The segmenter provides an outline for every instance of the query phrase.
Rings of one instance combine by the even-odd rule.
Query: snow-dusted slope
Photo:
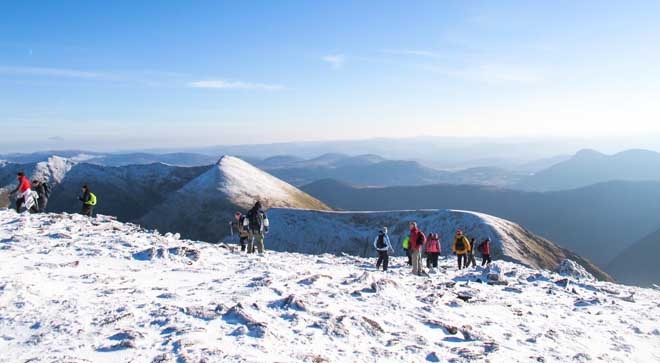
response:
[[[223,156],[214,167],[182,188],[180,192],[189,196],[199,193],[212,193],[221,195],[232,203],[242,208],[250,208],[259,199],[266,208],[277,207],[328,210],[327,206],[291,185],[257,168],[238,158],[229,156]]]
[[[270,252],[266,257],[246,256],[217,245],[178,240],[176,236],[161,236],[102,217],[91,219],[75,215],[18,215],[10,211],[0,211],[0,362],[370,362],[477,361],[504,362],[589,362],[651,362],[660,360],[660,291],[600,282],[577,280],[507,262],[496,262],[490,270],[455,271],[453,261],[441,260],[442,272],[425,278],[410,275],[401,258],[395,258],[388,274],[373,270],[373,259],[325,255],[317,256]]]
[[[179,232],[188,237],[210,241],[214,241],[229,233],[227,222],[233,218],[233,213],[238,210],[245,212],[258,200],[267,208],[277,207],[301,209],[330,210],[326,205],[298,189],[235,157],[225,156],[205,173],[194,179],[153,209],[140,220],[141,224],[165,231]]]
[[[521,263],[531,267],[553,270],[562,260],[569,258],[577,261],[591,273],[600,279],[611,280],[609,276],[593,264],[569,251],[562,249],[552,242],[531,233],[519,225],[509,221],[486,214],[466,211],[444,210],[400,211],[378,212],[343,212],[299,211],[287,209],[274,209],[268,212],[271,222],[271,231],[267,237],[267,247],[281,251],[295,251],[305,253],[345,253],[362,256],[374,254],[373,241],[379,229],[385,226],[389,229],[392,242],[395,246],[398,254],[403,255],[401,243],[408,232],[409,221],[416,221],[422,230],[427,234],[434,232],[441,236],[442,255],[451,255],[451,246],[456,229],[462,229],[469,238],[475,238],[478,243],[490,236],[492,243],[492,258]]]
[[[30,180],[37,179],[48,181],[53,184],[59,184],[70,170],[77,164],[68,159],[57,156],[51,156],[45,161],[28,164],[18,164],[8,163],[0,164],[0,207],[7,207],[9,203],[8,193],[17,186],[16,173],[20,171],[25,172]]]

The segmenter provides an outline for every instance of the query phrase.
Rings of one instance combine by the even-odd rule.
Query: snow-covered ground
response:
[[[399,257],[386,274],[373,268],[374,259],[270,252],[263,257],[246,256],[226,246],[179,240],[176,236],[155,234],[102,216],[92,220],[78,215],[21,215],[0,210],[0,362],[370,362],[477,361],[502,362],[652,362],[660,360],[660,291],[566,277],[508,262],[498,262],[489,269],[455,270],[453,260],[441,260],[442,272],[425,277],[412,276]]]

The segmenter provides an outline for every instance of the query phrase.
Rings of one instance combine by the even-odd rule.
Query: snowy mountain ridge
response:
[[[441,272],[427,277],[411,276],[400,257],[394,259],[389,272],[374,271],[374,258],[270,252],[264,257],[242,255],[231,245],[215,245],[179,239],[177,235],[163,235],[101,216],[93,219],[67,214],[28,215],[6,210],[0,211],[0,304],[3,308],[0,323],[0,361],[61,362],[109,362],[132,361],[157,362],[353,362],[394,361],[583,362],[595,360],[610,362],[648,362],[660,360],[660,291],[567,277],[509,262],[497,262],[487,269],[455,270],[453,260],[441,260]]]
[[[456,231],[460,228],[468,238],[474,238],[477,244],[487,238],[491,239],[491,254],[494,259],[519,263],[529,267],[552,270],[558,267],[563,260],[570,259],[575,261],[598,279],[612,281],[611,277],[589,261],[569,251],[542,237],[535,235],[516,223],[483,213],[457,210],[414,210],[373,212],[315,211],[306,211],[276,208],[268,211],[269,217],[277,222],[272,224],[268,239],[272,249],[280,251],[293,251],[312,254],[329,253],[339,254],[344,253],[359,256],[365,256],[374,254],[373,241],[379,229],[388,226],[390,238],[398,255],[404,255],[402,244],[403,238],[409,234],[409,221],[416,221],[418,225],[426,234],[439,233],[442,255],[451,255],[451,249]]]

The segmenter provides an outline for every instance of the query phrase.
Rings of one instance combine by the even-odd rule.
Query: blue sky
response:
[[[636,137],[660,132],[660,1],[325,1],[48,1],[23,1],[0,4],[0,123],[4,133],[0,151],[75,147],[104,149],[202,145],[426,135],[477,137]]]

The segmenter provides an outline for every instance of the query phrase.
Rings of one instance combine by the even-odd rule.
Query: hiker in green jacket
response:
[[[408,265],[412,265],[412,260],[410,252],[409,245],[410,236],[406,235],[403,240],[402,246],[406,254],[407,258],[407,263]]]

